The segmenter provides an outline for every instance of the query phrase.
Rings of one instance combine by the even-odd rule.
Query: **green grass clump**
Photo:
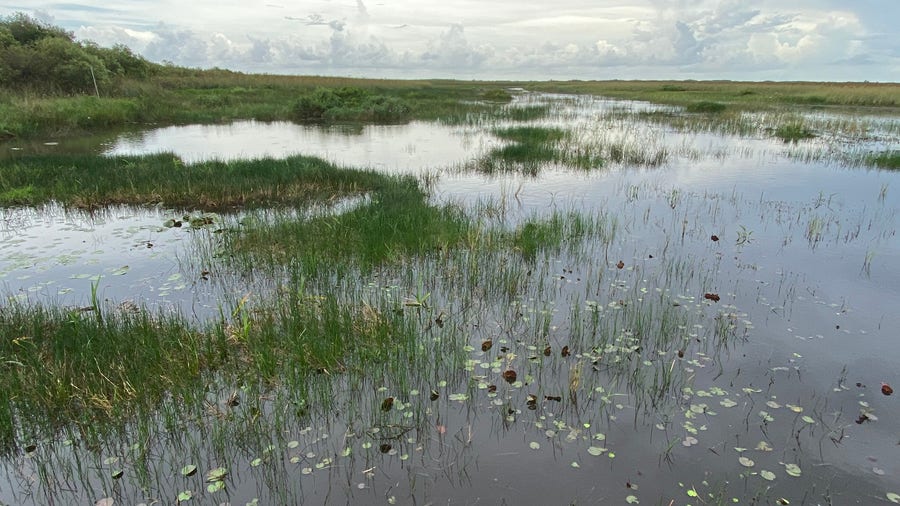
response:
[[[900,170],[900,151],[894,150],[890,150],[881,152],[869,154],[864,159],[866,164],[872,166],[884,169],[895,170]]]
[[[35,156],[13,159],[0,163],[0,206],[25,205],[39,205],[54,201],[70,207],[92,209],[115,204],[140,205],[161,203],[169,207],[192,209],[220,210],[241,207],[297,205],[367,192],[382,184],[386,177],[373,171],[341,169],[319,158],[295,156],[284,159],[265,159],[234,161],[212,161],[187,165],[170,153],[148,156],[99,157],[95,156]]]
[[[175,394],[181,387],[190,385],[204,369],[215,366],[218,345],[199,332],[192,330],[178,317],[155,316],[146,311],[132,312],[104,312],[103,318],[99,317],[99,309],[87,312],[81,309],[45,308],[12,304],[0,308],[0,370],[0,390],[9,397],[0,410],[8,410],[0,418],[15,418],[25,426],[57,425],[72,422],[90,424],[100,419],[122,419],[132,415],[141,407],[151,409],[166,393]]]
[[[718,102],[705,101],[701,101],[696,103],[690,104],[686,107],[686,111],[690,113],[715,114],[720,113],[726,110],[726,105]]]
[[[498,102],[502,102],[506,103],[512,101],[512,95],[507,91],[503,89],[491,89],[483,93],[481,97],[484,100]]]
[[[566,131],[556,128],[528,126],[495,129],[493,133],[498,137],[511,142],[510,144],[494,149],[479,161],[478,167],[482,172],[489,173],[511,171],[520,171],[535,176],[545,164],[563,160],[563,155],[559,148],[559,143],[567,137]]]
[[[300,98],[293,107],[293,116],[296,120],[306,122],[361,122],[394,123],[408,121],[411,116],[411,108],[409,104],[397,97],[389,97],[381,95],[374,95],[368,91],[357,87],[342,87],[337,89],[319,88],[307,95]]]
[[[773,132],[774,136],[786,143],[791,142],[797,142],[800,140],[814,138],[815,134],[801,122],[791,122],[777,126]]]
[[[247,265],[277,265],[293,263],[306,272],[314,272],[321,268],[334,268],[353,265],[366,269],[385,262],[395,262],[409,256],[420,255],[445,249],[461,241],[468,231],[469,221],[458,207],[450,205],[434,206],[428,202],[428,198],[413,177],[387,179],[371,193],[368,201],[344,213],[301,220],[292,217],[282,218],[271,224],[263,224],[234,233],[226,248]]]

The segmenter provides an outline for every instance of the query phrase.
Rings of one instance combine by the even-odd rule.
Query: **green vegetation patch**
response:
[[[373,171],[342,169],[318,158],[295,156],[284,159],[263,159],[240,161],[212,161],[187,165],[170,153],[150,156],[101,157],[91,156],[34,156],[10,160],[0,165],[0,206],[23,205],[38,205],[56,201],[67,206],[90,209],[116,204],[139,205],[162,203],[167,206],[194,209],[219,210],[238,207],[297,205],[367,192],[382,185],[387,178]]]
[[[403,100],[397,97],[390,97],[382,95],[376,95],[359,87],[342,87],[337,89],[319,88],[311,93],[302,97],[293,105],[293,119],[304,122],[359,122],[398,123],[408,121],[411,116],[412,108]]]
[[[466,234],[470,226],[469,221],[457,206],[433,206],[413,177],[387,179],[369,197],[367,201],[346,212],[334,215],[317,216],[306,220],[298,220],[291,216],[281,218],[270,224],[258,224],[231,235],[227,250],[249,265],[276,265],[292,263],[301,267],[303,271],[314,272],[321,268],[352,265],[368,268],[384,262],[397,261],[405,257],[443,250],[459,242]]]
[[[100,317],[100,307],[70,309],[12,305],[0,308],[0,371],[0,395],[5,402],[0,402],[0,418],[18,418],[23,425],[78,421],[89,424],[98,418],[120,418],[129,416],[140,406],[151,408],[166,392],[175,393],[177,387],[185,386],[196,380],[201,370],[215,365],[217,345],[198,332],[191,330],[180,318],[153,315],[146,311],[107,313]]]
[[[870,154],[865,157],[865,164],[884,169],[895,170],[900,170],[900,151],[896,150],[890,150],[871,154]]]
[[[802,122],[789,122],[776,127],[773,133],[775,137],[779,138],[784,142],[795,142],[807,139],[814,138],[815,134]]]
[[[690,113],[715,114],[725,111],[727,107],[725,104],[719,102],[702,101],[687,105],[686,111]]]

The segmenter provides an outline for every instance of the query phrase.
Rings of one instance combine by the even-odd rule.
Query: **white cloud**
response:
[[[266,0],[250,0],[234,5],[206,0],[190,2],[134,0],[118,2],[113,9],[96,0],[77,3],[36,5],[42,17],[102,44],[125,43],[150,59],[197,67],[219,66],[251,71],[389,76],[573,78],[590,77],[705,78],[858,79],[885,80],[900,75],[900,38],[885,18],[900,19],[900,3],[891,2],[876,11],[862,1],[859,7],[834,0],[760,0],[749,4],[741,0],[605,0],[601,5],[585,0],[542,2],[460,0],[452,2],[398,0],[384,3],[313,0],[300,4],[272,5]],[[12,12],[1,7],[0,15]]]

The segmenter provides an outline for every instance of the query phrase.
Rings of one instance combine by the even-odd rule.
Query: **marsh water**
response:
[[[584,145],[612,145],[652,156],[654,163],[617,162],[588,170],[549,163],[536,173],[482,173],[474,162],[504,142],[491,134],[494,123],[329,127],[253,122],[168,127],[92,139],[4,147],[6,157],[47,150],[127,154],[170,152],[189,163],[212,158],[313,155],[344,165],[428,177],[435,202],[451,201],[510,225],[558,212],[597,216],[608,232],[539,256],[517,271],[513,258],[500,254],[457,265],[427,259],[353,280],[365,298],[403,302],[427,290],[430,304],[408,306],[421,314],[423,353],[437,353],[426,368],[404,371],[376,366],[358,377],[322,375],[303,415],[279,413],[265,397],[252,421],[239,413],[226,431],[218,420],[184,420],[179,434],[170,434],[168,417],[138,424],[96,449],[65,436],[47,435],[36,450],[7,457],[0,468],[0,504],[86,504],[112,497],[116,504],[172,504],[187,490],[191,503],[330,504],[872,504],[900,502],[900,397],[882,394],[881,383],[900,385],[900,240],[897,236],[900,174],[858,164],[860,152],[900,149],[900,117],[866,117],[846,112],[808,112],[810,125],[844,125],[814,139],[787,144],[766,132],[676,128],[645,113],[679,111],[643,103],[524,93],[510,107],[549,103],[552,113],[534,124],[565,127]],[[117,208],[90,215],[52,206],[39,209],[6,209],[0,216],[0,274],[6,294],[20,301],[85,306],[94,285],[111,305],[128,301],[190,314],[200,322],[243,294],[271,291],[271,284],[224,271],[207,277],[197,252],[215,243],[217,229],[238,222],[243,216],[218,216],[214,227],[166,227],[165,222],[186,210]],[[460,302],[462,283],[448,269],[472,270],[472,266],[522,279],[510,281],[515,293],[500,297],[487,290],[468,303]],[[207,490],[204,474],[220,465],[229,467],[227,490]],[[150,446],[151,461],[136,465],[135,445]],[[229,387],[208,394],[221,407]],[[139,442],[135,434],[149,422],[151,437]],[[189,477],[178,471],[190,463],[201,471]],[[445,314],[450,325],[430,325]]]

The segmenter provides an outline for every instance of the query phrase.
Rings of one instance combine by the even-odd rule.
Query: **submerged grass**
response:
[[[92,209],[115,204],[142,205],[158,204],[189,209],[219,210],[240,207],[276,206],[326,200],[368,192],[384,184],[387,178],[373,171],[342,169],[318,158],[295,156],[284,159],[261,159],[245,161],[211,161],[188,165],[169,153],[149,156],[102,157],[92,156],[34,156],[5,161],[0,164],[0,206],[39,205],[55,201],[69,207]]]

